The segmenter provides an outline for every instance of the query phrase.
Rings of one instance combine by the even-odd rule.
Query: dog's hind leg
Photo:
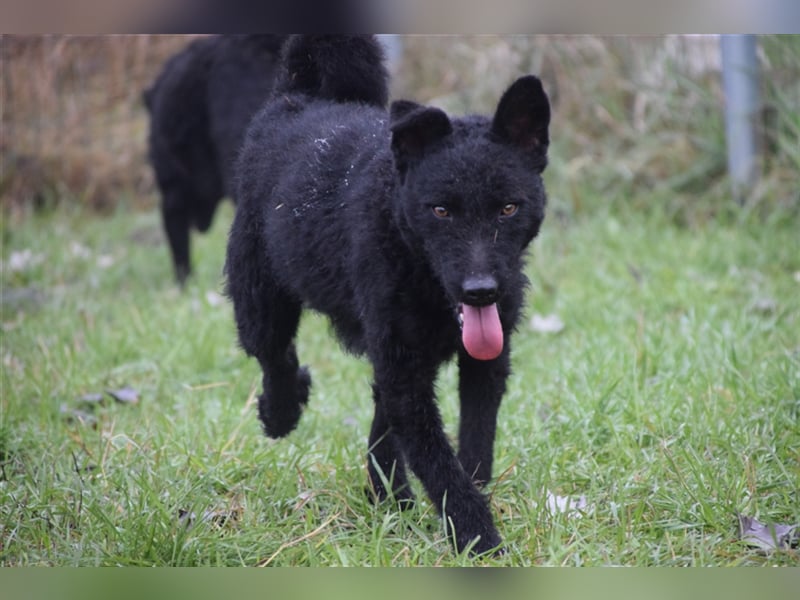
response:
[[[273,438],[283,437],[294,429],[308,400],[311,378],[306,368],[299,366],[293,339],[297,331],[301,310],[301,304],[276,293],[271,302],[267,302],[268,320],[263,330],[266,334],[261,338],[259,347],[252,352],[258,359],[263,371],[263,392],[259,397],[258,410],[265,434]]]
[[[505,390],[505,383],[510,370],[508,347],[499,357],[491,361],[476,360],[463,353],[459,356],[459,385],[461,410],[460,417],[458,458],[466,472],[471,476],[477,485],[482,486],[490,480],[492,474],[493,448],[496,430],[497,413]]]
[[[368,472],[374,496],[377,501],[382,501],[390,495],[387,489],[387,484],[391,486],[391,494],[401,507],[406,507],[410,505],[414,497],[409,487],[406,475],[405,461],[387,421],[383,404],[377,386],[373,386],[375,413],[369,437],[368,466]]]
[[[295,428],[308,398],[311,379],[306,369],[299,366],[293,341],[298,327],[302,306],[299,300],[282,289],[272,274],[271,266],[263,247],[263,233],[257,226],[258,220],[248,213],[246,204],[235,216],[229,237],[225,269],[226,279],[226,293],[232,300],[240,344],[247,354],[258,358],[263,374],[263,391],[259,397],[258,410],[265,434],[274,438],[285,436]]]
[[[182,286],[191,272],[190,257],[190,236],[191,216],[187,205],[188,203],[182,193],[173,191],[165,194],[161,207],[164,228],[172,255],[176,279]]]

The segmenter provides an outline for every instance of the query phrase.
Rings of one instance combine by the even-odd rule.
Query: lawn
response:
[[[372,410],[369,363],[341,352],[324,318],[308,313],[302,322],[297,351],[315,377],[310,403],[297,429],[286,439],[272,442],[261,434],[253,401],[261,386],[258,365],[238,349],[230,304],[221,292],[221,269],[232,208],[226,204],[209,235],[194,237],[195,277],[183,292],[175,287],[157,213],[121,208],[103,218],[69,205],[23,219],[4,219],[2,246],[2,394],[0,398],[0,565],[465,565],[474,561],[453,551],[427,498],[402,514],[390,505],[373,506],[366,497],[365,447]],[[483,565],[798,565],[797,548],[763,552],[738,540],[738,513],[776,524],[800,524],[800,219],[791,211],[775,216],[718,217],[686,222],[655,208],[569,210],[558,187],[548,217],[529,260],[528,316],[513,340],[513,372],[501,412],[496,445],[495,479],[487,489],[508,553]],[[456,370],[444,368],[438,386],[442,413],[451,435],[457,426]]]

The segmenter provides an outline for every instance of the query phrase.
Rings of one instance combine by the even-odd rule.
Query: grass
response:
[[[455,111],[491,111],[507,83],[524,72],[540,73],[553,101],[553,144],[547,173],[550,213],[530,258],[528,316],[513,340],[514,371],[500,415],[494,480],[487,490],[508,554],[482,563],[496,565],[798,565],[798,549],[762,554],[737,540],[737,512],[780,524],[800,524],[800,197],[797,190],[800,37],[762,36],[764,171],[742,207],[729,200],[719,80],[711,41],[695,38],[409,36],[392,91]],[[372,408],[369,364],[340,351],[323,317],[305,315],[297,344],[315,379],[310,403],[295,433],[277,443],[261,435],[253,400],[260,387],[259,367],[237,347],[231,307],[221,295],[221,269],[232,208],[225,205],[210,235],[194,237],[195,277],[182,293],[174,285],[146,163],[140,90],[155,73],[161,51],[186,40],[138,38],[0,39],[9,62],[3,101],[15,133],[0,186],[3,208],[0,325],[0,565],[469,565],[472,559],[454,554],[427,499],[405,513],[366,501],[365,453]],[[456,372],[451,364],[440,373],[440,406],[451,435],[457,424]],[[527,323],[534,314],[559,316],[565,328],[556,334],[537,331]],[[585,510],[565,513],[547,508],[553,498],[586,498]],[[138,392],[138,403],[116,403],[104,392],[127,387]],[[34,214],[35,191],[58,196]],[[47,150],[56,148],[59,166],[51,172]],[[104,393],[102,404],[81,398]]]
[[[237,348],[230,304],[219,295],[226,231],[233,211],[226,205],[209,236],[197,236],[194,252],[198,273],[183,294],[174,287],[157,214],[120,209],[103,219],[64,205],[47,214],[2,225],[2,396],[0,406],[0,565],[467,565],[473,561],[452,551],[427,498],[405,514],[366,501],[364,455],[371,413],[369,365],[340,351],[322,317],[307,314],[300,329],[299,354],[311,366],[315,382],[309,406],[297,430],[287,439],[272,442],[261,435],[252,401],[260,386],[258,366]],[[800,260],[797,217],[718,221],[704,226],[680,227],[661,211],[599,210],[573,215],[556,201],[530,259],[529,315],[557,313],[566,326],[559,334],[538,333],[525,323],[514,339],[514,373],[501,411],[491,503],[509,554],[482,562],[497,565],[797,565],[797,549],[762,555],[736,540],[736,513],[745,513],[773,523],[800,523]],[[451,434],[457,422],[456,370],[450,365],[440,375],[440,405]],[[141,395],[136,405],[107,401],[92,409],[80,400],[83,395],[130,386]],[[546,494],[586,498],[589,507],[581,513],[550,512]],[[28,265],[13,271],[12,254],[30,250]]]

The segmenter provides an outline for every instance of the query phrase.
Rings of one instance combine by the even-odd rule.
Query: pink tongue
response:
[[[463,304],[462,309],[463,322],[462,333],[462,342],[469,355],[478,360],[493,360],[503,351],[503,333],[496,304],[483,307],[476,307]]]

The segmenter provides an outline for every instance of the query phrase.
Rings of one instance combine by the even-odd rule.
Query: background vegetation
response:
[[[761,37],[763,174],[742,206],[732,201],[727,180],[717,41],[707,38],[492,37],[405,37],[392,94],[434,103],[457,113],[491,111],[506,84],[522,72],[541,73],[554,104],[551,162],[546,175],[551,209],[528,265],[531,287],[527,320],[514,339],[514,373],[501,414],[491,502],[510,552],[490,565],[798,565],[797,548],[762,552],[738,540],[738,513],[771,523],[800,524],[800,188],[800,37]],[[285,440],[271,442],[260,434],[252,400],[259,387],[258,367],[238,350],[229,303],[220,294],[224,245],[233,207],[225,205],[209,235],[195,237],[196,276],[183,293],[175,287],[156,209],[157,201],[145,155],[147,121],[139,96],[166,56],[189,40],[159,37],[1,37],[2,55],[2,270],[0,416],[0,565],[471,565],[452,552],[426,499],[406,514],[368,503],[363,493],[365,444],[371,413],[369,365],[339,350],[324,319],[309,313],[302,323],[298,351],[315,375],[311,401],[297,431]],[[446,368],[440,382],[441,408],[451,433],[458,418],[454,368]]]

